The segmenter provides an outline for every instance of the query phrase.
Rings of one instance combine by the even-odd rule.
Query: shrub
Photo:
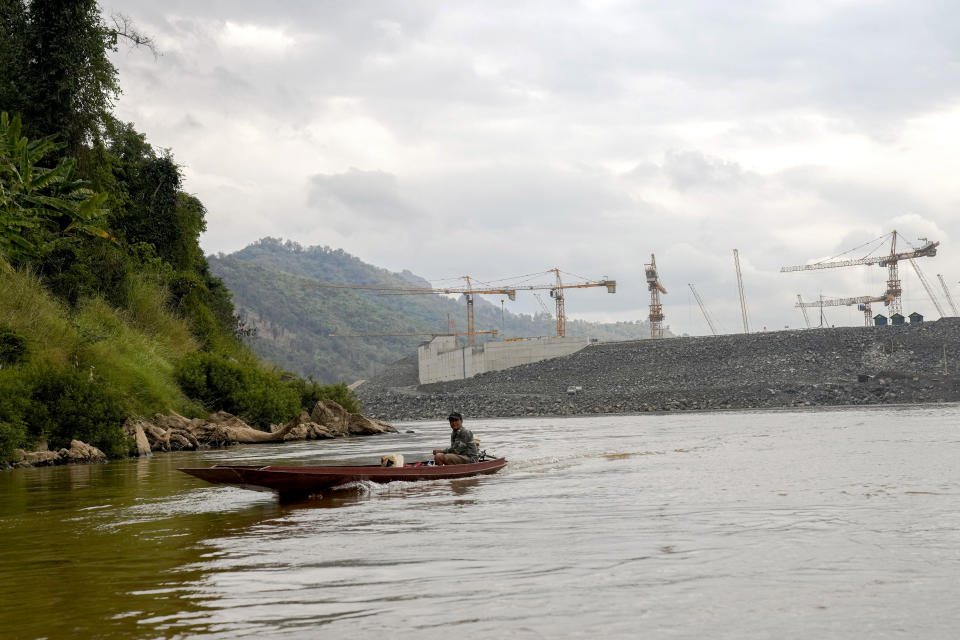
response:
[[[354,392],[344,383],[325,385],[315,382],[311,376],[309,379],[298,378],[288,383],[299,395],[301,407],[310,412],[318,400],[331,400],[339,404],[350,413],[359,413],[361,409],[359,401]]]
[[[240,416],[249,422],[262,427],[290,420],[299,410],[299,397],[295,389],[284,383],[277,372],[260,368],[255,361],[243,363],[219,354],[204,352],[197,352],[182,359],[176,370],[176,378],[182,389],[189,397],[202,403],[212,411],[223,410]]]
[[[29,395],[21,376],[11,372],[0,372],[0,462],[11,460],[14,449],[26,447],[29,439],[24,417],[28,410],[29,400]]]
[[[27,352],[27,344],[25,339],[13,331],[4,327],[0,327],[0,366],[6,366],[19,364],[25,359]]]
[[[47,438],[51,449],[69,447],[71,439],[77,439],[97,447],[112,458],[127,454],[122,427],[126,414],[120,395],[100,381],[76,371],[57,369],[37,371],[30,394],[30,408],[24,419],[32,436]]]
[[[0,464],[12,460],[15,449],[24,447],[26,442],[26,429],[22,422],[18,423],[11,423],[0,421]]]

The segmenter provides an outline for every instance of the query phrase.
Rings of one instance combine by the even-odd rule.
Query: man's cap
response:
[[[455,411],[451,413],[448,417],[448,421],[458,420],[462,420],[462,416],[461,413]]]

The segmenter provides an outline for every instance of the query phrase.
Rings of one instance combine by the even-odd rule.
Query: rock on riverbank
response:
[[[13,467],[47,466],[71,463],[98,463],[107,461],[107,456],[97,448],[77,440],[72,439],[70,449],[62,448],[57,451],[51,451],[45,448],[41,450],[28,452],[20,449],[15,450]]]
[[[303,412],[288,423],[281,425],[271,425],[269,432],[253,428],[239,418],[226,412],[218,412],[205,419],[190,419],[175,413],[168,415],[156,414],[152,420],[129,418],[122,427],[136,456],[144,456],[156,451],[189,450],[245,444],[322,439],[359,435],[371,435],[397,431],[391,424],[356,413],[350,413],[334,401],[318,401],[310,413]],[[69,450],[25,452],[19,449],[12,467],[42,466],[80,462],[105,462],[108,458],[98,449],[74,439]]]
[[[137,442],[142,442],[139,433],[143,433],[151,451],[190,450],[206,447],[220,447],[233,445],[333,438],[351,435],[369,435],[397,431],[389,423],[368,418],[358,413],[350,413],[334,401],[318,401],[310,413],[303,412],[286,424],[270,426],[270,431],[262,431],[251,427],[239,418],[223,411],[213,414],[207,419],[189,419],[177,414],[167,415],[156,415],[152,421],[142,420],[128,420],[124,427],[126,434]],[[141,454],[146,453],[142,448],[138,448]]]
[[[578,415],[600,413],[634,413],[650,411],[700,410],[960,401],[960,318],[948,318],[937,321],[896,327],[848,327],[594,344],[572,355],[476,376],[466,380],[417,386],[394,387],[362,384],[356,391],[369,415],[395,420],[438,419],[454,408],[473,417],[500,417],[538,415]],[[578,392],[567,393],[569,387],[582,387]]]

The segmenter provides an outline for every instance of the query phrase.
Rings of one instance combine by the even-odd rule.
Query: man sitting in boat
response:
[[[446,449],[437,449],[433,450],[435,465],[450,465],[476,463],[479,459],[479,447],[475,441],[472,432],[462,427],[462,415],[458,412],[453,412],[448,417],[451,429],[451,446]]]

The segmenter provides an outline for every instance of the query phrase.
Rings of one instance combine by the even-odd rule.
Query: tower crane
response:
[[[489,333],[475,331],[473,296],[478,294],[505,295],[512,301],[516,299],[516,291],[511,288],[473,288],[469,276],[463,276],[467,283],[467,287],[463,288],[450,287],[446,288],[402,287],[394,287],[378,285],[338,284],[308,279],[312,286],[323,288],[366,290],[377,291],[379,295],[441,294],[461,294],[465,296],[467,309],[467,331],[458,335],[466,335],[469,345],[475,345],[475,335]]]
[[[688,283],[688,287],[690,288],[713,335],[716,336],[717,332],[715,325],[711,316],[707,310],[704,303],[696,289],[692,283]]]
[[[383,288],[379,289],[379,295],[406,295],[429,294],[461,294],[465,297],[467,312],[467,331],[465,332],[469,346],[475,345],[475,336],[488,332],[479,332],[475,331],[474,310],[474,296],[479,294],[500,295],[505,295],[513,302],[516,298],[516,290],[512,288],[473,288],[470,276],[462,276],[468,285],[464,288]]]
[[[888,269],[887,289],[884,296],[890,298],[884,302],[890,307],[891,313],[902,313],[901,297],[902,293],[902,287],[898,271],[898,261],[922,257],[932,257],[936,255],[939,243],[923,238],[924,244],[917,249],[904,252],[896,252],[896,246],[898,233],[894,229],[890,235],[890,246],[889,253],[885,255],[869,256],[857,259],[837,260],[830,259],[810,264],[781,267],[781,272],[789,272],[861,265],[870,265],[875,264]],[[873,243],[879,240],[886,240],[886,235],[843,253],[848,253]]]
[[[529,290],[548,290],[551,297],[555,300],[556,310],[556,337],[565,337],[565,327],[566,323],[564,291],[568,289],[595,287],[606,287],[608,293],[616,293],[616,281],[607,279],[576,284],[563,284],[559,267],[546,271],[555,275],[555,284],[511,286],[514,291]]]
[[[845,306],[858,305],[858,309],[864,313],[865,321],[865,326],[870,326],[872,318],[872,312],[871,303],[876,302],[890,303],[891,296],[885,293],[883,296],[866,296],[843,298],[827,299],[823,299],[813,302],[803,302],[798,294],[798,301],[795,306],[799,308],[803,311],[806,319],[806,308],[814,307],[835,306]]]
[[[396,287],[372,285],[338,284],[307,279],[312,286],[326,288],[372,290],[381,295],[453,294],[461,294],[465,296],[467,309],[467,333],[469,345],[475,344],[474,336],[484,332],[476,332],[474,328],[474,295],[505,295],[512,301],[516,299],[516,292],[521,290],[528,291],[547,290],[556,303],[556,315],[557,337],[565,337],[564,290],[569,289],[604,286],[610,294],[616,292],[616,281],[606,279],[575,284],[562,284],[561,272],[557,267],[546,272],[554,274],[556,279],[555,283],[516,286],[510,285],[499,287],[474,287],[469,276],[462,276],[467,283],[466,287],[458,288],[454,287],[438,288],[414,287]]]
[[[649,316],[651,335],[652,339],[663,338],[662,323],[664,319],[660,297],[661,292],[666,295],[667,291],[660,282],[655,261],[655,255],[651,252],[651,262],[645,265],[645,273],[646,279],[650,293],[650,309]]]

